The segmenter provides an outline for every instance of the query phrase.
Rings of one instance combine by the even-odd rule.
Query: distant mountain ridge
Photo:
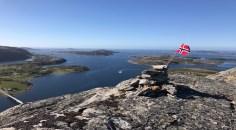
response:
[[[25,60],[29,58],[31,58],[32,54],[28,51],[24,49],[15,47],[1,46],[0,47],[0,62],[5,62],[14,61]]]

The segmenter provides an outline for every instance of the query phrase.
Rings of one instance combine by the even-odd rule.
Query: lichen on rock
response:
[[[177,74],[167,76],[165,74],[165,70],[157,70],[154,69],[143,72],[146,74],[152,74],[147,78],[140,76],[121,82],[116,86],[111,88],[107,87],[94,89],[76,94],[69,94],[64,96],[52,98],[16,106],[0,113],[0,128],[33,129],[42,128],[49,129],[96,129],[100,130],[108,129],[141,130],[145,129],[150,130],[166,130],[179,129],[188,130],[211,129],[236,129],[236,121],[235,108],[233,102],[236,101],[236,89],[232,84],[197,76],[189,76]],[[162,77],[162,80],[156,80],[157,76]],[[162,76],[157,74],[164,74]]]

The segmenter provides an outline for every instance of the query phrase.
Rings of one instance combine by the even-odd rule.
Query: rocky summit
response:
[[[168,70],[166,66],[153,66],[153,69],[143,71],[142,74],[134,78],[124,81],[113,87],[98,88],[76,94],[72,94],[19,105],[0,113],[0,128],[17,129],[40,129],[44,130],[57,129],[66,129],[71,130],[75,129],[82,130],[86,129],[91,130],[95,129],[98,130],[214,130],[218,129],[225,130],[236,130],[236,115],[235,111],[236,91],[234,84],[232,84],[219,80],[196,76],[189,76],[178,74],[168,75]]]
[[[236,84],[236,68],[234,68],[224,71],[218,73],[213,75],[208,76],[208,78],[216,80],[218,80],[233,84]]]

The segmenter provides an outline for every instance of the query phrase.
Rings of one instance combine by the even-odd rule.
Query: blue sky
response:
[[[172,49],[177,47],[180,43],[185,42],[189,43],[193,49],[236,49],[236,0],[36,0],[0,0],[0,45],[32,47],[61,48],[93,48],[136,49]]]

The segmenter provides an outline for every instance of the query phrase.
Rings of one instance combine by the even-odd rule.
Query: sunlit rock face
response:
[[[184,130],[215,129],[235,129],[236,127],[235,119],[236,119],[234,102],[236,99],[236,89],[232,84],[197,76],[189,76],[177,74],[168,76],[165,69],[154,69],[145,71],[140,75],[132,79],[127,80],[120,83],[116,86],[112,88],[105,87],[103,88],[98,88],[76,94],[71,94],[59,97],[52,98],[17,106],[0,113],[0,128],[25,129],[81,129],[116,130],[120,129],[129,130],[175,130],[179,129]],[[142,77],[143,73],[150,76]],[[161,83],[156,77],[162,78]]]
[[[236,68],[233,68],[231,69],[217,73],[218,74],[208,76],[208,78],[215,80],[223,81],[231,84],[236,85]]]

